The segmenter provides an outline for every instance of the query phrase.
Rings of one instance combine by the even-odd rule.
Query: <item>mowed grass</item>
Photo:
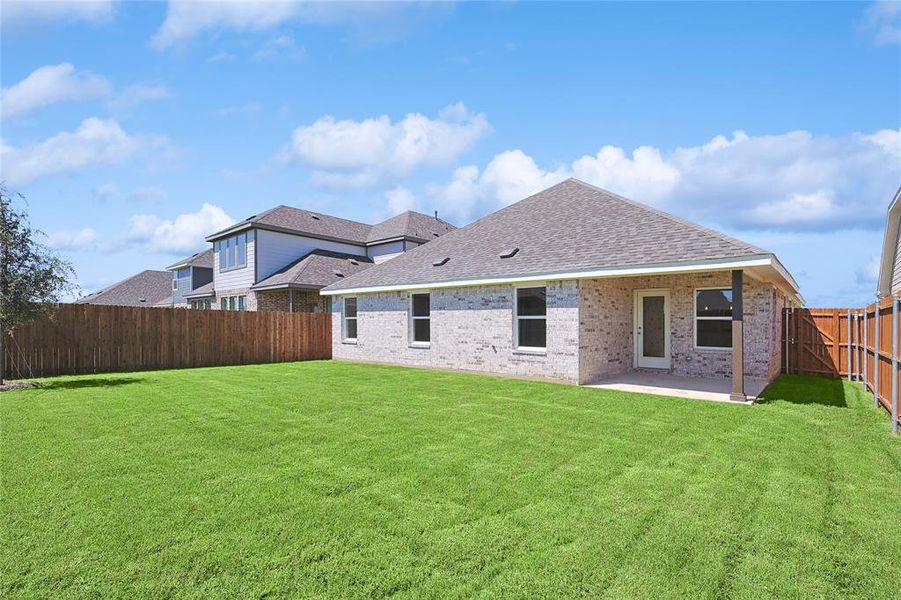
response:
[[[854,383],[785,376],[771,387],[763,404],[747,407],[462,374],[331,362],[312,362],[54,379],[45,388],[0,394],[2,425],[2,589],[2,597],[129,597],[457,596],[734,597],[896,597],[901,586],[901,443],[890,435],[886,417]]]

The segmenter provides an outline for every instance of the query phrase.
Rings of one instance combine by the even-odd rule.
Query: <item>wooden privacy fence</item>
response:
[[[783,323],[783,372],[848,378],[863,383],[868,391],[873,393],[875,406],[881,406],[891,414],[893,432],[899,433],[899,369],[901,365],[901,353],[899,349],[899,335],[901,327],[898,298],[890,297],[862,309],[785,309]]]
[[[323,359],[331,358],[331,315],[327,313],[254,312],[106,306],[85,304],[63,304],[52,319],[40,319],[15,329],[5,345],[3,360],[7,377],[34,377],[55,375],[213,366]]]

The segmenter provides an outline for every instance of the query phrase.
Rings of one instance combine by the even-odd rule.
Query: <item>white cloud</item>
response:
[[[77,231],[59,231],[51,233],[47,236],[47,245],[52,248],[59,250],[65,250],[74,251],[90,249],[96,245],[97,238],[96,231],[92,228],[87,227]]]
[[[2,105],[2,118],[7,119],[25,114],[35,109],[58,102],[93,99],[103,97],[110,93],[111,87],[106,79],[86,71],[77,72],[71,63],[64,63],[57,65],[49,65],[38,68],[21,81],[4,89],[0,98]]]
[[[149,250],[163,252],[192,252],[203,246],[205,236],[229,226],[235,222],[221,207],[205,202],[197,212],[181,214],[173,219],[162,219],[155,215],[149,214],[134,215],[130,221],[128,237],[131,241],[145,243]]]
[[[169,0],[166,20],[151,42],[154,48],[162,49],[181,43],[204,32],[221,32],[227,30],[242,32],[264,32],[291,21],[312,25],[348,27],[356,37],[367,39],[382,39],[402,33],[413,23],[417,23],[426,12],[439,13],[450,6],[446,3],[389,2],[328,2],[301,0],[280,0],[276,2],[254,2],[246,0],[223,0],[209,1],[187,0]]]
[[[253,57],[259,60],[273,58],[278,56],[295,59],[301,59],[306,57],[306,50],[302,47],[297,45],[293,37],[286,35],[282,35],[268,40],[254,53]]]
[[[856,274],[856,283],[864,285],[872,284],[872,288],[875,289],[879,275],[880,261],[880,257],[876,256],[872,256],[868,262],[857,270]]]
[[[110,99],[109,104],[111,108],[118,109],[127,108],[146,101],[162,100],[170,98],[172,94],[168,87],[161,84],[137,83],[127,87]]]
[[[118,188],[115,184],[109,183],[105,183],[94,187],[92,191],[93,196],[98,202],[105,203],[115,198],[118,194]]]
[[[901,4],[896,0],[883,0],[875,2],[868,7],[865,15],[867,28],[872,32],[874,42],[878,45],[892,45],[901,44]]]
[[[442,109],[436,120],[417,113],[411,113],[395,123],[386,115],[361,121],[337,120],[330,116],[322,117],[310,125],[295,128],[290,146],[283,150],[281,158],[284,162],[295,162],[314,168],[313,179],[315,183],[328,187],[363,187],[406,176],[421,166],[445,164],[454,160],[491,129],[484,115],[470,112],[461,102]]]
[[[398,186],[385,192],[385,198],[387,202],[387,211],[391,217],[413,209],[416,207],[416,198],[410,190],[402,186]]]
[[[0,162],[2,166],[2,178],[12,186],[20,186],[47,175],[76,172],[99,166],[118,164],[126,161],[144,149],[165,146],[168,141],[163,137],[133,136],[126,133],[115,120],[92,117],[84,120],[75,132],[61,132],[43,141],[31,145],[15,147],[0,141]]]
[[[239,0],[224,0],[216,2],[189,0],[169,0],[166,18],[161,28],[152,40],[152,45],[159,50],[183,41],[206,30],[234,29],[240,31],[263,31],[276,26],[296,16],[300,7],[300,1],[288,0],[277,2],[250,2]]]
[[[107,23],[112,19],[115,9],[116,0],[4,0],[2,4],[2,23],[4,27],[31,22],[70,21],[83,21],[95,24]]]
[[[630,155],[620,148],[605,145],[596,155],[587,155],[559,167],[543,168],[520,149],[497,154],[482,171],[476,166],[458,168],[448,183],[426,188],[444,212],[462,220],[489,212],[572,176],[642,202],[646,202],[695,220],[741,229],[830,230],[852,227],[880,227],[885,207],[901,179],[901,130],[886,129],[869,134],[857,133],[845,136],[815,136],[803,130],[778,135],[752,136],[740,131],[730,137],[717,136],[702,145],[678,148],[668,154],[650,146],[639,147]]]
[[[165,85],[144,83],[134,84],[114,94],[112,86],[106,78],[87,71],[79,71],[70,63],[62,63],[58,65],[49,65],[38,68],[21,81],[4,89],[0,98],[0,113],[4,119],[21,116],[42,107],[61,102],[91,100],[106,98],[109,106],[114,109],[126,108],[145,101],[169,98],[172,94]]]

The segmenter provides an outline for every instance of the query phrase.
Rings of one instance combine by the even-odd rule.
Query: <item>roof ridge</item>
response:
[[[333,219],[366,226],[371,228],[374,225],[364,222],[337,216],[323,212],[312,211],[308,209],[289,205],[280,205],[276,208],[282,207],[307,213],[308,214],[312,214],[324,216]]]
[[[730,243],[736,243],[755,250],[762,254],[770,254],[769,252],[757,246],[688,220],[641,202],[636,201],[573,177],[570,177],[561,184],[570,181],[592,190],[604,193],[630,205],[643,209],[680,224],[705,233],[711,234],[721,239]]]

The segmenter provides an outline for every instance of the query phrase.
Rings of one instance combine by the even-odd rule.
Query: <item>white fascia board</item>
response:
[[[537,281],[621,277],[702,272],[773,266],[775,258],[771,255],[754,255],[754,256],[729,259],[719,259],[681,263],[671,263],[630,267],[612,267],[587,271],[539,273],[519,276],[507,276],[473,279],[464,279],[414,284],[405,284],[324,290],[319,293],[326,296],[334,296],[395,291],[399,291],[522,283]]]

